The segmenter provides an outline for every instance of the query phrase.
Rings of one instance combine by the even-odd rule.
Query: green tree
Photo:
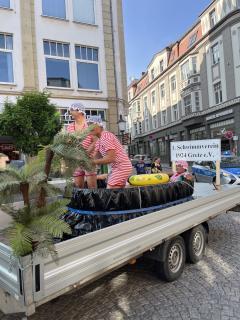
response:
[[[47,145],[51,143],[55,135],[61,128],[60,117],[54,104],[50,103],[48,94],[44,92],[29,92],[18,98],[16,103],[5,102],[3,113],[0,116],[0,135],[12,136],[14,138],[17,149],[29,155],[36,155],[40,145]]]

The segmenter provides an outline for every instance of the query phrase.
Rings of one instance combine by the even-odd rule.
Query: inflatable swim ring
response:
[[[134,175],[129,178],[129,183],[134,186],[146,186],[151,185],[164,184],[168,182],[169,182],[169,177],[167,174],[161,173],[158,173],[154,174],[146,174]]]

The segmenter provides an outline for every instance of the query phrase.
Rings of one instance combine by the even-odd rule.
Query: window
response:
[[[164,99],[165,97],[165,86],[163,83],[160,87],[160,95],[161,99]]]
[[[214,84],[215,101],[216,104],[222,103],[223,99],[222,94],[222,89],[221,82],[217,82],[219,83]]]
[[[171,90],[172,92],[176,91],[176,76],[174,76],[176,75],[172,76],[170,80],[171,84]]]
[[[155,68],[151,69],[151,80],[153,81],[155,77],[155,73],[154,69]]]
[[[183,100],[184,108],[185,115],[188,115],[192,113],[192,107],[191,94],[187,95],[186,98],[185,96]]]
[[[144,100],[143,104],[144,102],[144,117],[147,117],[148,119],[149,114],[147,101],[147,97],[144,97],[143,102]]]
[[[163,112],[162,110],[162,125],[166,125],[167,123],[167,114],[165,109]]]
[[[99,59],[98,55],[98,48],[95,48],[83,46],[75,46],[75,54],[77,61],[78,86],[78,88],[83,89],[95,90],[99,90],[99,78],[98,63]]]
[[[10,8],[10,0],[0,0],[0,7],[5,8]]]
[[[188,78],[190,74],[190,72],[189,61],[185,62],[181,67],[181,77],[182,81],[186,81]]]
[[[133,128],[134,126],[134,135],[137,135],[138,133],[138,128],[137,123],[134,123]]]
[[[197,57],[192,57],[192,72],[193,74],[197,74]]]
[[[156,98],[156,92],[154,91],[152,91],[151,96],[151,102],[152,106],[155,106]]]
[[[213,10],[209,13],[210,25],[211,28],[215,26],[216,22],[216,13],[215,9]]]
[[[137,111],[139,114],[141,110],[140,105],[140,101],[138,101],[137,104]]]
[[[199,91],[197,91],[194,93],[195,101],[195,111],[200,111],[200,96]]]
[[[12,58],[13,44],[13,37],[12,35],[4,34],[0,34],[0,82],[5,83],[12,83],[14,82],[13,71],[13,62]]]
[[[148,132],[149,130],[149,119],[145,119],[145,131]]]
[[[192,47],[195,43],[197,39],[197,32],[196,32],[190,36],[189,39],[188,48]]]
[[[73,13],[74,21],[80,22],[88,24],[95,24],[95,19],[94,4],[94,0],[73,0]]]
[[[212,45],[211,51],[212,59],[212,63],[213,65],[217,64],[220,60],[219,46],[217,42],[213,47]]]
[[[66,19],[66,15],[65,0],[42,0],[42,12],[44,16],[55,17],[55,18]]]
[[[138,133],[141,134],[142,134],[142,123],[140,122],[138,122]]]
[[[162,59],[160,62],[160,73],[164,71],[164,62]]]
[[[70,87],[70,76],[69,59],[70,55],[69,48],[69,44],[65,43],[55,42],[46,40],[43,44],[44,46],[44,53],[46,57],[46,68],[47,82],[47,86],[56,87]]]
[[[153,129],[156,129],[157,127],[157,117],[155,114],[153,117]]]
[[[178,114],[178,106],[176,103],[172,108],[172,113],[173,121],[177,121],[179,117]]]

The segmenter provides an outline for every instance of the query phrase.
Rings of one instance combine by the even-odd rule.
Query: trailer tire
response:
[[[165,281],[170,282],[174,281],[180,277],[183,271],[185,264],[186,257],[186,253],[185,244],[183,239],[181,236],[177,236],[177,237],[171,240],[167,243],[167,247],[163,258],[162,261],[158,261],[156,262],[157,272],[160,278]]]
[[[188,262],[195,264],[201,260],[205,252],[206,247],[207,237],[206,230],[202,224],[192,228],[188,233],[187,231],[185,239],[186,247],[186,257]]]

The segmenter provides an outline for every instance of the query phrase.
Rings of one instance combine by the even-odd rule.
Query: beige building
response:
[[[122,10],[122,0],[0,0],[0,111],[3,107],[4,101],[15,101],[18,96],[27,91],[32,90],[46,91],[51,93],[51,100],[60,110],[63,120],[66,124],[69,120],[66,116],[67,107],[74,103],[80,102],[84,104],[88,115],[101,115],[106,122],[109,129],[118,135],[118,120],[126,114],[127,99],[125,55]]]
[[[239,154],[240,148],[240,48],[240,0],[214,0],[199,16],[194,25],[175,43],[154,55],[146,71],[138,81],[134,81],[128,88],[129,109],[128,126],[131,133],[132,143],[130,149],[131,154],[147,154],[153,156],[160,156],[164,162],[170,161],[170,141],[203,139],[210,138],[220,138],[222,142],[222,151],[230,151]]]

